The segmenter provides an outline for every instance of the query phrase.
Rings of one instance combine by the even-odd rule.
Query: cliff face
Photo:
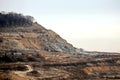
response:
[[[0,48],[1,50],[5,49],[20,50],[44,50],[50,52],[59,52],[72,53],[76,53],[76,50],[71,44],[67,43],[67,41],[63,39],[57,34],[51,30],[48,30],[43,27],[40,25],[36,23],[35,22],[32,26],[24,27],[19,26],[17,27],[12,27],[8,28],[10,27],[1,28],[0,31],[0,40],[1,40],[0,44]]]

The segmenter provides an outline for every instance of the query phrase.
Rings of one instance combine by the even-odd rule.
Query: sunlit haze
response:
[[[82,48],[86,50],[97,51],[107,51],[112,52],[110,51],[116,52],[120,52],[120,0],[0,0],[0,11],[2,11],[11,12],[11,11],[25,14],[26,15],[30,15],[34,17],[38,23],[39,23],[48,29],[51,29],[57,33],[63,38],[65,39],[74,46],[80,48]]]

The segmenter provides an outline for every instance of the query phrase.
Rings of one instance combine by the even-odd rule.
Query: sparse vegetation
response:
[[[28,77],[29,76],[39,77],[40,75],[40,73],[38,71],[34,70],[32,71],[27,73]]]
[[[25,65],[17,64],[13,63],[15,64],[11,64],[7,63],[9,64],[1,64],[0,66],[0,70],[5,71],[15,71],[13,70],[22,71],[26,71],[28,69]]]
[[[40,54],[36,54],[39,56],[36,56],[34,52],[32,55],[28,53],[24,54],[20,53],[22,54],[15,52],[10,51],[8,52],[0,52],[1,53],[0,56],[0,63],[5,63],[18,62],[18,61],[23,62],[44,62],[45,61],[44,56],[43,58]],[[29,56],[30,55],[32,56]]]

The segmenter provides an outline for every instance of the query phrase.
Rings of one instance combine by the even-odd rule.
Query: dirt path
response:
[[[29,72],[33,71],[32,67],[29,65],[25,65],[28,69],[29,70],[25,71],[26,73]]]
[[[14,71],[15,74],[21,77],[26,77],[26,73],[33,71],[32,67],[29,65],[24,65],[29,69],[25,71]]]

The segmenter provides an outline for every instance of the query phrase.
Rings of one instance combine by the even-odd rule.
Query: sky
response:
[[[50,29],[51,29],[60,35],[61,37],[65,39],[74,46],[78,48],[82,48],[86,50],[95,51],[120,52],[120,8],[120,0],[0,0],[0,11],[13,12],[22,13],[25,15],[30,15],[34,17],[38,23],[44,26],[45,28]]]

